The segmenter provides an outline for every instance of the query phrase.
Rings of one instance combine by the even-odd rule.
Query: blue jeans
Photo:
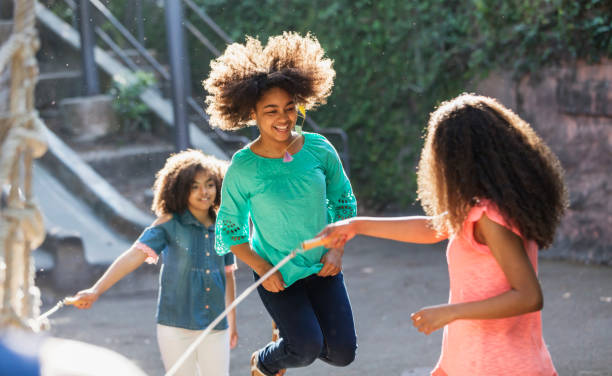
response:
[[[357,346],[355,330],[351,306],[341,273],[335,276],[325,277],[311,275],[296,282],[282,292],[274,293],[267,291],[260,284],[258,291],[262,302],[279,329],[281,338],[277,341],[269,343],[259,353],[259,368],[268,375],[273,375],[281,369],[301,367],[309,365],[318,358],[334,366],[347,366],[354,360]]]

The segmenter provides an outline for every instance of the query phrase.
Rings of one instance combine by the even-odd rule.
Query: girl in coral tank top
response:
[[[357,234],[417,243],[433,243],[448,238],[447,257],[450,280],[449,303],[423,308],[410,315],[414,326],[426,335],[444,327],[442,351],[432,376],[468,376],[487,375],[546,376],[557,375],[542,335],[541,314],[543,298],[537,275],[537,251],[552,244],[555,231],[567,204],[567,195],[559,161],[527,123],[493,99],[469,94],[464,94],[441,105],[430,117],[427,134],[418,169],[418,196],[428,216],[414,217],[378,218],[355,217],[329,225],[322,232],[330,245],[340,246]]]

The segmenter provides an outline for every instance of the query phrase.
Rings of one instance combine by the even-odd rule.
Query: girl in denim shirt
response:
[[[90,308],[100,295],[144,262],[156,263],[160,254],[162,259],[157,310],[157,336],[164,367],[168,370],[206,327],[235,299],[235,257],[231,254],[220,256],[214,251],[214,233],[216,216],[220,201],[220,190],[225,168],[222,162],[195,150],[187,150],[171,156],[156,176],[152,209],[159,217],[145,230],[131,248],[118,257],[99,280],[90,288],[77,293],[72,304],[79,308]],[[233,310],[199,346],[193,354],[178,371],[177,375],[229,376],[229,350],[237,345],[236,315]]]

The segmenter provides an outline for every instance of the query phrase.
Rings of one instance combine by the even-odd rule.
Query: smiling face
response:
[[[202,171],[198,171],[195,176],[192,183],[188,199],[188,208],[194,216],[205,215],[209,214],[209,209],[214,205],[217,192],[216,184],[214,179],[209,173]]]
[[[252,118],[256,121],[263,141],[267,143],[287,144],[291,139],[291,132],[295,125],[297,120],[297,107],[293,97],[286,91],[278,87],[274,87],[264,92],[260,100],[257,102],[256,107],[252,114]]]

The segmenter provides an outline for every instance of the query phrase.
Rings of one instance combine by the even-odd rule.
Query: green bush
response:
[[[353,184],[361,201],[370,208],[381,209],[392,203],[405,207],[415,200],[415,167],[422,141],[420,137],[429,114],[438,103],[458,94],[493,69],[511,70],[519,77],[526,72],[535,72],[544,66],[568,59],[585,58],[596,60],[603,56],[612,56],[612,2],[597,0],[576,1],[564,0],[476,0],[454,1],[432,0],[396,0],[382,1],[360,0],[295,0],[291,1],[255,0],[197,0],[203,9],[225,30],[229,30],[233,39],[242,42],[245,34],[260,37],[264,43],[267,37],[289,30],[314,33],[335,63],[337,75],[334,91],[327,104],[312,115],[321,126],[345,128],[350,138]],[[193,64],[194,77],[205,77],[208,69],[204,64]]]
[[[135,74],[135,80],[130,82],[117,79],[113,80],[109,94],[113,97],[112,106],[119,119],[119,127],[118,131],[121,133],[132,133],[141,131],[148,132],[152,132],[151,119],[151,112],[148,106],[140,100],[140,95],[147,89],[155,85],[155,79],[152,73],[137,71]]]
[[[612,56],[612,2],[608,0],[380,0],[193,0],[236,41],[243,42],[245,35],[257,36],[265,43],[268,37],[289,30],[316,35],[334,63],[337,74],[335,87],[327,105],[310,115],[323,127],[341,127],[348,133],[350,141],[352,182],[361,203],[372,209],[381,209],[391,204],[404,208],[415,201],[415,168],[422,141],[421,137],[428,115],[437,104],[466,90],[493,70],[512,71],[517,79],[528,72],[537,74],[543,67],[564,61],[582,58],[592,61]],[[144,2],[147,48],[156,50],[161,57],[166,52],[165,21],[161,2]],[[186,32],[192,72],[192,91],[197,98],[205,96],[199,82],[208,75],[209,63],[214,56]],[[186,17],[222,51],[225,44],[185,6]],[[106,0],[107,4],[120,20],[125,21],[134,15],[128,2]],[[110,31],[108,25],[101,26]]]

